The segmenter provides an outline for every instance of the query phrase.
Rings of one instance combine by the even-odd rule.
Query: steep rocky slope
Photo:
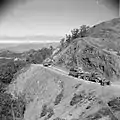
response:
[[[18,76],[14,83],[9,86],[9,91],[15,95],[23,94],[25,96],[27,103],[26,110],[24,116],[24,120],[120,120],[120,95],[119,90],[120,90],[119,86],[109,86],[103,87],[98,84],[89,82],[85,82],[84,80],[79,80],[79,79],[68,76],[56,70],[52,70],[52,68],[45,68],[40,65],[31,65],[31,67],[19,75]]]
[[[116,54],[119,52],[120,46],[120,35],[119,31],[120,25],[120,18],[118,18],[105,22],[99,24],[90,28],[89,32],[88,37],[81,38],[77,38],[73,40],[72,41],[68,46],[57,54],[52,56],[55,62],[54,64],[57,66],[64,66],[68,69],[69,69],[73,66],[81,67],[86,71],[94,71],[98,72],[104,76],[104,77],[113,81],[118,80],[119,80],[120,72],[120,57]]]

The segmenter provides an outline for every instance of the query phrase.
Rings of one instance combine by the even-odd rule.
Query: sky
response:
[[[100,22],[112,19],[118,16],[117,11],[117,5],[114,1],[114,5],[112,2],[110,3],[106,2],[109,0],[26,0],[26,1],[19,3],[19,2],[14,4],[14,7],[12,3],[12,2],[8,4],[7,2],[7,7],[1,6],[5,8],[0,10],[3,10],[0,14],[0,37],[13,37],[34,36],[40,36],[38,35],[47,36],[55,36],[59,38],[61,36],[66,36],[64,35],[70,33],[71,30],[75,28],[79,28],[83,24],[92,26],[93,25],[100,23]],[[113,1],[111,0],[110,0],[109,1]]]

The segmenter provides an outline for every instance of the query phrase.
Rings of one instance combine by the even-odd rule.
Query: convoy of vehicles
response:
[[[108,80],[107,80],[98,74],[99,73],[94,72],[90,73],[92,72],[86,72],[84,71],[80,68],[78,68],[72,67],[70,70],[68,75],[82,79],[93,82],[99,83],[103,86],[105,85],[109,85],[112,83]],[[43,62],[43,66],[47,67],[53,64],[53,60],[49,58],[47,59]]]
[[[77,77],[78,79],[79,74],[77,69],[71,68],[69,72],[69,75],[75,77]]]
[[[110,85],[111,84],[109,80],[107,80],[98,74],[93,72],[94,73],[86,72],[85,72],[79,69],[75,68],[71,68],[68,75],[82,79],[89,81],[100,83],[102,86],[106,85]]]

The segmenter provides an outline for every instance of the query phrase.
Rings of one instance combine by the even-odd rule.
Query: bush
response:
[[[54,102],[54,105],[58,105],[61,101],[63,97],[63,92],[59,93],[61,94],[58,94]]]
[[[40,119],[41,118],[47,115],[47,105],[46,104],[42,106],[42,111],[40,115]]]
[[[26,64],[25,62],[16,61],[18,62],[11,61],[13,62],[10,62],[6,64],[1,65],[0,70],[0,81],[5,84],[7,84],[7,85],[11,83],[14,77],[15,73],[17,73],[17,71],[18,71],[27,65]]]
[[[97,120],[101,118],[109,116],[110,120],[117,120],[117,119],[112,113],[109,109],[110,108],[104,107],[102,108],[95,113],[91,115],[90,114],[87,118],[90,120]]]
[[[112,100],[108,102],[108,106],[110,106],[110,108],[114,111],[120,111],[120,98],[116,98],[112,99]]]
[[[26,60],[29,64],[30,63],[36,64],[40,64],[47,58],[52,54],[53,50],[53,49],[51,46],[49,50],[49,48],[42,48],[41,50],[33,51],[35,52],[30,52],[29,55],[27,53]]]
[[[16,120],[14,119],[18,118],[22,119],[23,118],[26,105],[26,103],[24,99],[24,97],[20,96],[19,95],[17,99],[13,99],[11,94],[8,94],[6,91],[7,86],[12,82],[15,74],[17,72],[25,66],[26,66],[26,63],[18,61],[17,62],[11,61],[5,64],[2,64],[0,68],[0,120]]]
[[[13,120],[17,118],[21,119],[25,116],[24,115],[26,104],[24,98],[21,97],[21,96],[16,99],[14,99],[13,100],[12,95],[9,94],[4,92],[1,92],[0,95],[0,120]]]
[[[52,119],[55,120],[67,120],[62,118],[56,117],[58,118]]]
[[[46,118],[47,119],[51,118],[54,114],[54,112],[52,108],[50,108],[52,107],[48,108],[47,113],[48,111],[48,114]]]
[[[46,104],[45,103],[42,107],[42,111],[40,115],[40,118],[45,117],[45,120],[46,120],[52,117],[54,113],[53,109],[50,107],[48,108]],[[47,116],[46,117],[46,115],[47,115]]]
[[[73,106],[76,104],[77,104],[83,100],[85,99],[85,94],[83,90],[80,94],[77,94],[75,93],[71,101],[70,100],[70,105]]]
[[[26,108],[26,103],[25,99],[21,96],[18,97],[18,98],[12,101],[12,108],[14,112],[14,114],[16,118],[23,118],[24,117],[24,113]]]

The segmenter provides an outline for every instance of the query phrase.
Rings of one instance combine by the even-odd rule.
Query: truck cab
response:
[[[49,59],[47,59],[43,62],[43,66],[47,67],[51,65],[52,65],[53,61],[52,60],[48,58]]]
[[[78,77],[78,70],[74,68],[71,68],[68,75],[75,77],[79,78]]]
[[[100,86],[111,85],[111,82],[109,80],[103,79],[104,80],[101,80],[100,84],[102,85]]]

